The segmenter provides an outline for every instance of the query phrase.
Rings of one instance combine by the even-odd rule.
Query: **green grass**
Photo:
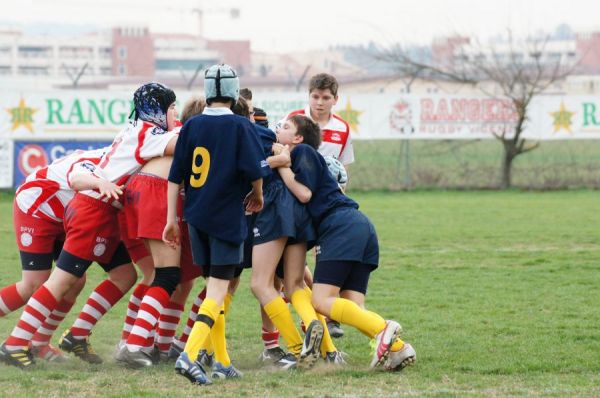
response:
[[[207,396],[286,397],[319,396],[386,396],[403,395],[440,397],[455,396],[600,396],[600,315],[598,308],[600,289],[598,230],[600,223],[600,193],[591,191],[544,192],[434,192],[354,194],[377,227],[381,248],[381,266],[371,277],[367,302],[370,309],[399,320],[404,326],[406,339],[414,345],[418,353],[419,364],[400,373],[370,372],[367,368],[370,353],[367,339],[347,326],[345,338],[336,341],[339,348],[349,353],[351,366],[339,371],[321,368],[309,372],[271,373],[262,370],[257,359],[261,349],[258,305],[249,292],[247,273],[243,279],[228,320],[228,343],[233,360],[245,373],[245,379],[198,389],[175,375],[170,364],[139,372],[123,369],[111,359],[112,348],[118,339],[124,307],[122,302],[99,323],[92,338],[95,347],[106,359],[106,364],[95,367],[73,360],[64,365],[40,363],[35,370],[26,372],[0,365],[0,396],[31,397],[100,396],[104,397]],[[18,280],[20,269],[11,224],[11,195],[0,194],[0,286]],[[18,313],[0,319],[0,334],[5,337],[14,326]],[[95,265],[83,294],[87,295],[102,276]],[[64,325],[69,325],[74,317],[70,315]],[[83,296],[75,307],[82,308]]]

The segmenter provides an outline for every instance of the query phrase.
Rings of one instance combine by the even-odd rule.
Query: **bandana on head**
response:
[[[134,110],[132,113],[134,120],[141,119],[145,121],[153,123],[165,130],[167,129],[167,111],[171,104],[175,102],[176,98],[175,93],[169,88],[159,83],[147,83],[136,90],[134,94]]]

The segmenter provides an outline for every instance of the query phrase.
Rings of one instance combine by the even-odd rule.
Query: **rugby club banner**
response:
[[[427,95],[359,94],[343,93],[334,110],[350,124],[354,139],[493,139],[495,134],[510,133],[517,117],[508,99],[469,95]],[[0,94],[0,138],[14,140],[46,141],[51,140],[87,140],[91,139],[110,140],[125,124],[132,108],[131,92],[95,91],[68,91]],[[524,136],[539,140],[568,139],[600,139],[600,98],[589,96],[540,96],[531,104]],[[282,93],[254,92],[254,104],[265,109],[272,127],[289,112],[306,106],[308,97],[306,92]],[[177,92],[178,108],[181,112],[184,103],[194,93],[188,92]]]
[[[58,141],[52,142],[30,141],[26,142],[22,141],[14,141],[14,188],[20,186],[27,176],[38,169],[45,166],[53,161],[69,154],[77,149],[88,150],[100,148],[110,145],[112,141]]]

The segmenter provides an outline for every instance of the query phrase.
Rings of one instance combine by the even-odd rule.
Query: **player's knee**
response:
[[[324,302],[319,296],[314,295],[314,292],[311,299],[311,303],[316,312],[318,312],[322,314],[326,314]]]
[[[34,279],[32,280],[25,280],[21,281],[18,285],[18,290],[23,297],[27,297],[28,298],[42,285],[45,280],[38,279]]]
[[[162,268],[157,268],[155,271],[155,276],[151,286],[163,287],[170,297],[172,295],[180,281],[180,267],[164,267]]]
[[[119,287],[121,291],[127,291],[136,283],[137,279],[137,273],[133,264],[129,263],[120,266],[110,271],[109,272],[109,279]]]
[[[263,285],[259,279],[253,276],[251,279],[250,284],[250,288],[253,294],[257,297],[258,297],[258,293],[262,290],[263,286]]]

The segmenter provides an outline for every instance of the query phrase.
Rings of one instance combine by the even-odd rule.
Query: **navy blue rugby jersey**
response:
[[[263,148],[265,159],[273,155],[272,148],[273,144],[277,142],[277,137],[275,133],[271,130],[265,127],[255,124],[254,125],[255,129],[260,141]],[[276,179],[280,179],[278,172],[274,171],[273,173],[264,177],[263,185],[266,185]]]
[[[248,192],[248,182],[257,180],[271,173],[257,134],[252,123],[247,119],[233,114],[228,108],[206,108],[203,114],[190,119],[182,128],[177,143],[169,176],[169,181],[177,184],[184,183],[185,189],[185,199],[184,216],[187,222],[210,236],[236,244],[243,242],[247,234],[246,220],[244,214],[243,200]]]
[[[352,207],[358,209],[359,205],[347,196],[343,194],[338,184],[330,174],[327,165],[323,156],[310,146],[305,144],[300,144],[295,147],[291,153],[292,169],[295,175],[295,180],[309,188],[312,193],[311,199],[307,205],[307,209],[313,220],[317,225],[327,213],[336,208],[347,207]]]

